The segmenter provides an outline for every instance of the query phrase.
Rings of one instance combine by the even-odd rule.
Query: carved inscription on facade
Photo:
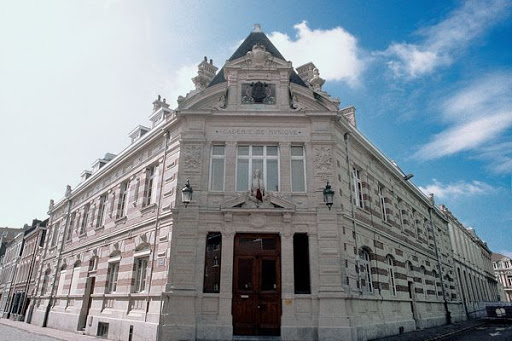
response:
[[[275,128],[249,128],[239,127],[237,128],[220,128],[213,131],[215,135],[248,136],[259,136],[278,137],[282,136],[297,137],[301,137],[305,136],[303,129]]]

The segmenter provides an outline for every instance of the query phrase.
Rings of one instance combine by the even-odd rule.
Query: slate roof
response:
[[[245,56],[248,52],[252,50],[252,47],[258,43],[265,46],[266,50],[274,56],[279,58],[283,60],[286,60],[263,32],[251,32],[234,53],[228,60],[231,61],[239,58]],[[209,87],[226,81],[224,74],[224,68],[222,68],[216,75],[212,80],[208,86]],[[297,74],[293,69],[290,78],[290,82],[306,87],[308,86],[304,82]]]
[[[510,258],[508,257],[498,253],[492,253],[491,257],[491,261],[494,262],[496,262],[504,258]]]

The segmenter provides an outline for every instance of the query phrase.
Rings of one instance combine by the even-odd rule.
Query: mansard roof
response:
[[[229,62],[242,57],[252,50],[253,46],[257,44],[263,45],[269,53],[278,58],[286,61],[286,60],[268,38],[265,33],[260,31],[259,28],[255,28],[243,42],[228,60]],[[209,87],[226,81],[224,74],[224,68],[222,68],[216,75],[212,80],[208,86]],[[297,74],[293,69],[290,76],[290,82],[306,87],[308,87],[301,78]]]

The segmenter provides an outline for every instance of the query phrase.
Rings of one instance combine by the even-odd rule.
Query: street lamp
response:
[[[326,186],[323,190],[324,200],[330,211],[333,204],[333,200],[334,192],[331,188],[331,187],[328,181],[326,185]]]
[[[185,185],[182,190],[182,203],[186,204],[185,205],[186,208],[190,202],[192,201],[192,196],[193,190],[191,186],[190,187],[189,179],[187,179],[187,181]]]

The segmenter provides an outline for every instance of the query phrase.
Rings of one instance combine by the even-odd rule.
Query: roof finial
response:
[[[261,28],[260,24],[254,24],[254,27],[253,32],[261,32]]]

